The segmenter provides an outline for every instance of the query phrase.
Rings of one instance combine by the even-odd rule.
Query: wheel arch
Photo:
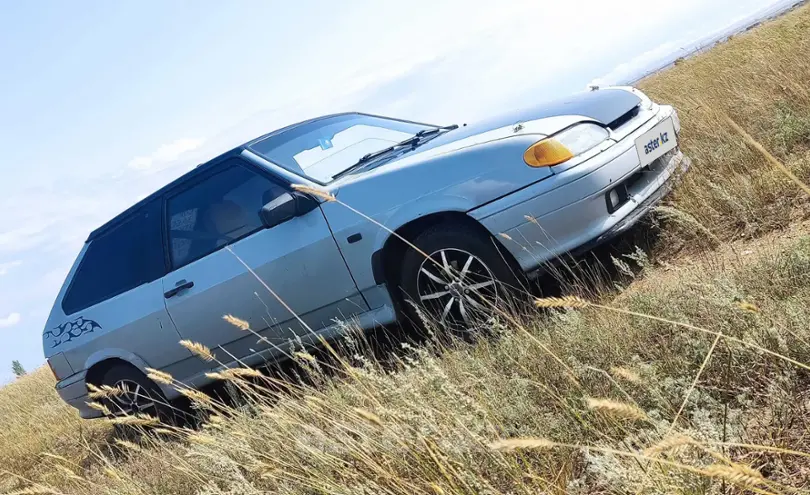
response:
[[[393,298],[398,299],[395,287],[399,283],[401,272],[401,261],[408,249],[412,249],[402,238],[412,243],[421,233],[434,226],[443,223],[461,224],[467,226],[481,235],[492,239],[498,249],[511,265],[517,263],[513,256],[487,228],[465,212],[455,211],[441,211],[422,216],[406,223],[396,229],[393,234],[389,235],[380,249],[372,254],[372,263],[374,278],[377,283],[386,283]]]
[[[92,353],[86,358],[83,369],[88,370],[100,363],[110,360],[119,360],[135,368],[144,373],[149,364],[137,354],[122,348],[105,348]]]
[[[87,371],[85,378],[86,383],[91,384],[100,385],[105,374],[111,369],[117,366],[125,366],[139,372],[143,372],[138,367],[127,361],[119,357],[111,357],[99,361],[90,366]]]
[[[139,356],[129,351],[121,349],[112,348],[98,351],[90,355],[85,362],[85,370],[87,370],[85,377],[85,383],[92,383],[96,384],[104,375],[108,370],[117,365],[127,366],[144,375],[147,375],[146,368],[150,365]],[[158,383],[157,386],[168,396],[176,396],[173,387]]]

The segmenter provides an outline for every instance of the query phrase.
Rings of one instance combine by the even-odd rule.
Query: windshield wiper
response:
[[[409,146],[414,149],[421,143],[424,138],[436,135],[442,132],[457,129],[459,125],[451,125],[449,126],[439,127],[431,129],[424,129],[419,131],[412,137],[402,141],[384,149],[367,154],[360,158],[357,163],[333,176],[333,180],[355,171],[360,167],[371,162],[375,159],[394,151]]]

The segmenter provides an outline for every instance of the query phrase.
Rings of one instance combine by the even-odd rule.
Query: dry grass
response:
[[[810,79],[810,11],[806,6],[751,33],[741,35],[703,55],[684,61],[671,69],[642,81],[640,87],[657,100],[672,104],[680,110],[683,126],[683,147],[694,160],[694,168],[676,194],[673,206],[681,212],[684,222],[675,221],[670,237],[677,247],[694,244],[695,235],[705,242],[706,235],[689,222],[694,221],[722,240],[743,236],[755,236],[807,216],[809,209],[806,195],[771,166],[760,153],[748,146],[722,115],[726,114],[785,163],[805,183],[810,177],[810,90],[806,82]]]
[[[324,363],[303,350],[293,353],[306,380],[286,386],[250,371],[226,370],[217,374],[240,399],[236,406],[186,390],[205,422],[199,431],[163,425],[136,439],[111,436],[114,427],[107,421],[84,422],[56,397],[48,370],[40,370],[0,390],[0,490],[74,494],[281,494],[672,493],[794,493],[810,487],[810,438],[807,427],[810,300],[810,240],[803,230],[798,238],[761,237],[745,256],[729,240],[766,234],[797,223],[808,204],[800,189],[739,138],[721,119],[726,113],[806,183],[809,175],[810,103],[804,81],[810,80],[810,6],[642,83],[645,90],[681,108],[685,145],[695,167],[668,207],[664,231],[667,246],[688,247],[692,256],[675,261],[656,251],[655,262],[636,252],[616,260],[627,288],[602,292],[599,300],[568,297],[542,299],[524,315],[499,318],[486,340],[404,347],[392,365],[376,361],[358,335],[350,336],[340,357]],[[190,341],[185,344],[202,358],[214,358],[210,350]],[[137,417],[118,419],[137,428],[148,420]],[[238,317],[227,315],[228,322],[251,331]],[[172,377],[151,372],[156,379],[171,383]]]
[[[0,473],[7,471],[24,476],[32,476],[45,480],[59,475],[51,471],[54,459],[44,454],[53,453],[74,461],[85,458],[88,444],[98,444],[103,442],[112,429],[109,425],[99,422],[83,422],[71,407],[60,401],[54,390],[55,381],[48,368],[41,368],[28,375],[0,389]],[[0,474],[0,490],[15,486],[11,477]]]
[[[800,367],[757,350],[759,346],[801,362],[810,362],[806,325],[810,311],[810,239],[804,238],[766,247],[743,263],[713,258],[667,271],[650,267],[643,283],[625,290],[612,304],[629,311],[658,314],[669,320],[717,330],[751,345],[721,341],[708,363],[705,359],[715,337],[660,321],[595,308],[562,309],[520,320],[523,329],[576,373],[576,382],[566,379],[567,370],[521,332],[495,324],[496,336],[473,344],[457,343],[438,354],[431,347],[406,348],[392,373],[369,357],[359,359],[336,380],[318,369],[318,363],[304,358],[314,384],[300,384],[283,393],[271,391],[272,379],[237,373],[223,373],[244,400],[237,409],[205,397],[196,404],[211,415],[200,432],[170,427],[142,437],[138,443],[106,442],[106,422],[81,423],[51,392],[52,383],[42,371],[3,390],[3,407],[18,401],[26,411],[3,411],[3,420],[14,420],[0,444],[1,468],[66,493],[488,493],[669,493],[712,493],[726,483],[777,493],[806,484],[808,440],[804,422],[807,375]],[[77,440],[80,425],[98,428],[84,446]],[[32,409],[30,389],[43,396],[41,410]],[[8,489],[31,486],[7,476]],[[756,304],[757,312],[740,308],[740,299]],[[673,433],[668,431],[682,404],[684,408]]]

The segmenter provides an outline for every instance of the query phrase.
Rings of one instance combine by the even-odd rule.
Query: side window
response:
[[[69,315],[77,312],[146,283],[156,280],[165,274],[165,265],[161,232],[161,209],[159,201],[154,201],[123,221],[111,230],[91,240],[89,245],[70,284],[62,303],[63,311]]]
[[[263,227],[259,214],[262,206],[286,192],[284,187],[245,167],[230,162],[225,169],[212,175],[170,198],[167,204],[170,253],[173,268],[178,268],[252,233]]]

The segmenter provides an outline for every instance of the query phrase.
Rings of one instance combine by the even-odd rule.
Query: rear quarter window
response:
[[[159,201],[155,201],[142,208],[110,230],[91,240],[85,253],[62,301],[62,307],[66,315],[70,315],[161,277],[165,274],[165,264],[163,252],[161,217],[161,207]]]

